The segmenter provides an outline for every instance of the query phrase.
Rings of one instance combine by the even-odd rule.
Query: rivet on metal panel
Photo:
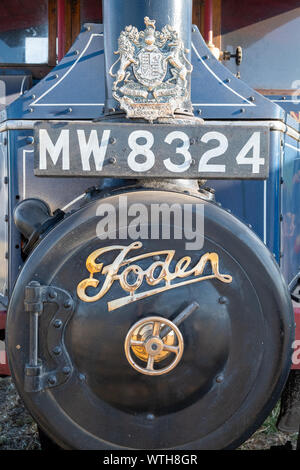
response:
[[[64,304],[64,308],[67,309],[69,309],[72,305],[72,304],[71,300],[67,300]]]
[[[156,418],[155,417],[153,414],[149,413],[148,415],[147,413],[147,419],[151,421],[152,421]]]
[[[63,374],[65,375],[69,375],[71,371],[70,367],[66,366],[62,369]]]
[[[55,320],[54,324],[53,324],[55,328],[60,328],[62,325],[62,321],[60,320]]]
[[[32,136],[28,136],[30,137],[27,137],[26,142],[28,144],[33,144],[34,142],[34,138]]]
[[[52,299],[56,298],[57,294],[54,290],[51,290],[49,293],[49,298]]]
[[[58,346],[53,349],[53,353],[56,355],[60,355],[61,353],[61,348]]]
[[[48,383],[51,385],[55,385],[56,383],[56,377],[54,376],[50,376],[48,379]]]

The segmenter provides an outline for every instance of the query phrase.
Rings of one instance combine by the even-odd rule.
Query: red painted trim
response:
[[[0,375],[11,375],[10,370],[8,364],[8,363],[4,364],[0,364]]]
[[[300,369],[300,307],[294,307],[295,321],[296,326],[295,331],[295,342],[296,340],[294,351],[295,349],[294,355],[294,359],[296,359],[299,364],[294,364],[292,365],[292,369]]]
[[[205,0],[204,17],[204,38],[207,43],[212,44],[213,44],[213,0]]]
[[[58,45],[58,61],[59,61],[64,57],[65,53],[66,34],[65,21],[65,0],[57,0],[57,23]]]
[[[1,330],[5,329],[6,323],[6,311],[0,311],[0,330]]]
[[[0,353],[0,375],[10,375],[10,372],[7,359],[7,356],[5,352],[1,350]],[[0,330],[4,330],[6,325],[6,320],[7,312],[5,311],[0,311]]]

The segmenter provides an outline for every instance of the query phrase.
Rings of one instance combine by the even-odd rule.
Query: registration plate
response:
[[[219,125],[183,126],[101,122],[97,123],[69,123],[41,122],[36,124],[34,133],[35,149],[35,175],[64,177],[85,176],[89,177],[154,178],[257,179],[267,179],[269,170],[269,128],[265,126]]]

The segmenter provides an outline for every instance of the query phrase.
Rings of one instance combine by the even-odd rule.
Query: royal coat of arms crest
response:
[[[118,51],[114,52],[120,56],[110,69],[110,74],[115,80],[113,86],[113,96],[120,104],[121,109],[125,110],[128,118],[143,118],[151,122],[160,117],[174,117],[175,109],[182,109],[188,98],[188,77],[192,70],[192,66],[186,56],[188,52],[175,29],[168,24],[160,32],[156,30],[155,21],[145,17],[144,21],[146,26],[145,31],[139,31],[135,26],[128,26],[121,32],[118,42]],[[114,71],[119,63],[119,70]]]

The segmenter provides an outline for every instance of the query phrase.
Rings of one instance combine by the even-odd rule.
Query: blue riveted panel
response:
[[[47,77],[13,103],[1,114],[2,120],[9,119],[48,120],[92,120],[102,115],[105,99],[103,32],[103,25],[86,25],[68,53]],[[288,281],[294,275],[300,264],[297,257],[289,259],[293,255],[285,255],[280,259],[280,252],[292,247],[291,240],[287,240],[285,231],[280,241],[280,221],[281,203],[285,222],[288,213],[292,211],[295,197],[289,198],[288,194],[296,194],[298,189],[294,177],[298,170],[296,157],[287,144],[297,146],[292,138],[286,140],[283,174],[288,176],[286,184],[288,188],[280,186],[281,168],[281,148],[280,141],[283,134],[278,131],[272,131],[270,150],[270,178],[266,181],[217,181],[209,182],[216,190],[216,198],[222,205],[251,226],[276,257],[277,261],[282,263],[284,275]],[[284,109],[256,92],[234,76],[219,62],[212,55],[202,38],[197,28],[193,26],[192,41],[192,61],[194,69],[192,76],[192,98],[195,114],[207,119],[228,121],[241,120],[281,120],[298,131],[299,126],[295,121],[287,117]],[[32,169],[32,148],[26,142],[26,138],[32,135],[31,131],[10,131],[10,172],[13,189],[10,196],[11,212],[16,202],[16,196],[25,197],[41,197],[49,202],[52,210],[67,204],[82,193],[87,187],[100,183],[100,179],[81,180],[77,178],[68,179],[67,191],[60,191],[62,180],[34,177]],[[10,280],[10,287],[13,286],[21,260],[16,258]],[[12,247],[18,243],[16,232],[11,224]],[[28,176],[28,191],[23,189],[24,167]],[[291,177],[291,167],[294,163],[294,169]],[[16,255],[12,252],[12,259]]]
[[[103,26],[96,24],[90,24],[85,26],[70,50],[62,60],[49,75],[11,105],[1,114],[2,120],[9,119],[93,119],[99,117],[103,112],[105,97],[103,34]],[[196,27],[193,27],[192,42],[192,61],[194,69],[192,75],[192,98],[195,114],[201,111],[201,116],[205,119],[237,119],[241,120],[258,119],[279,119],[284,120],[285,113],[281,107],[260,95],[228,71],[210,52]]]
[[[282,250],[283,254],[282,263],[282,269],[284,276],[288,283],[297,275],[300,270],[300,218],[299,214],[300,188],[300,144],[290,137],[286,136],[285,140],[283,160],[282,183]]]
[[[280,258],[280,177],[281,147],[280,143],[281,135],[279,131],[272,131],[270,145],[270,174],[268,180],[260,181],[209,181],[209,185],[215,189],[217,202],[221,203],[224,208],[230,209],[233,214],[241,219],[245,224],[250,225],[257,234],[264,242],[279,262]]]

